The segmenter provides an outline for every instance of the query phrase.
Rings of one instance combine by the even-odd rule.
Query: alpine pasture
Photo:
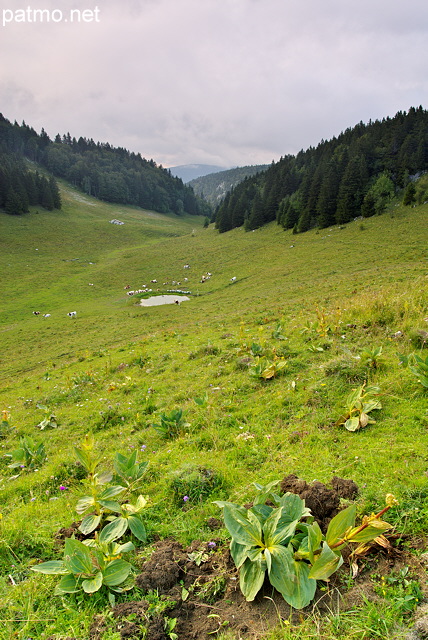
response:
[[[394,541],[417,559],[425,550],[428,521],[427,434],[428,422],[427,389],[406,359],[414,353],[425,362],[428,331],[428,204],[406,208],[396,199],[384,215],[296,235],[272,223],[251,233],[239,228],[221,235],[199,217],[167,215],[99,202],[61,183],[62,211],[33,210],[25,216],[1,216],[0,405],[3,415],[0,445],[0,639],[89,639],[94,614],[104,618],[99,640],[124,638],[114,620],[106,587],[92,593],[53,595],[60,576],[39,574],[30,569],[39,563],[62,558],[64,545],[56,533],[81,519],[75,505],[87,491],[75,453],[92,433],[101,468],[111,470],[114,454],[138,452],[138,460],[149,463],[139,491],[148,501],[142,515],[148,539],[128,555],[134,575],[158,538],[172,537],[185,545],[197,540],[227,546],[230,539],[224,526],[214,532],[206,525],[209,518],[222,518],[216,499],[243,505],[254,497],[253,481],[263,485],[292,473],[307,481],[329,482],[334,475],[354,480],[360,489],[357,505],[359,516],[382,510],[389,492],[399,501],[384,518],[393,525]],[[299,620],[279,618],[263,638],[389,638],[411,626],[417,596],[407,610],[396,608],[404,582],[397,579],[373,603],[360,599],[349,613],[307,611]],[[344,427],[348,398],[353,389],[375,387],[380,408],[370,413],[371,421],[351,432]],[[160,294],[177,288],[191,292],[187,302],[153,307],[138,306],[138,295],[128,296],[126,287],[137,291],[145,286]],[[183,478],[205,468],[218,479],[210,491],[191,494]],[[24,464],[11,467],[25,441],[33,454]],[[228,639],[241,637],[221,623],[213,637]],[[119,602],[143,597],[136,587],[115,597]],[[344,567],[343,594],[358,582]],[[165,637],[174,638],[174,625],[165,618]],[[38,464],[35,449],[42,443],[45,447]]]

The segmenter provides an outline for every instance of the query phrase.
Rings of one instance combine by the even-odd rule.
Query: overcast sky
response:
[[[228,166],[268,163],[329,138],[361,121],[377,120],[413,106],[428,107],[428,0],[234,0],[0,0],[0,112],[10,120],[25,121],[39,131],[43,126],[51,137],[68,132],[130,149],[165,166],[200,163]]]

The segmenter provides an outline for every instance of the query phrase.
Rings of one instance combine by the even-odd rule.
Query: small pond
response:
[[[153,296],[149,298],[143,299],[140,302],[140,306],[156,306],[168,304],[174,304],[174,303],[178,304],[183,301],[187,301],[191,299],[186,296],[180,295],[182,296],[176,295],[161,295],[157,296]]]

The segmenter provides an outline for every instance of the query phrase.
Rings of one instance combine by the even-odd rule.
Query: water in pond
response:
[[[160,295],[158,296],[153,296],[149,298],[140,300],[140,306],[155,306],[169,304],[179,303],[183,301],[188,301],[190,298],[186,296],[170,295]]]

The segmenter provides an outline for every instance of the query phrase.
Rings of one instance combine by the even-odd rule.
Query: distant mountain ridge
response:
[[[188,164],[186,165],[182,165],[171,167],[170,166],[169,170],[174,177],[178,177],[185,183],[187,183],[194,179],[214,173],[223,171],[228,169],[228,167],[204,164]]]
[[[251,165],[249,166],[239,167],[214,173],[196,178],[190,181],[189,184],[193,189],[195,194],[205,199],[210,204],[215,207],[219,205],[229,191],[241,182],[247,178],[255,175],[268,169],[270,165]]]

